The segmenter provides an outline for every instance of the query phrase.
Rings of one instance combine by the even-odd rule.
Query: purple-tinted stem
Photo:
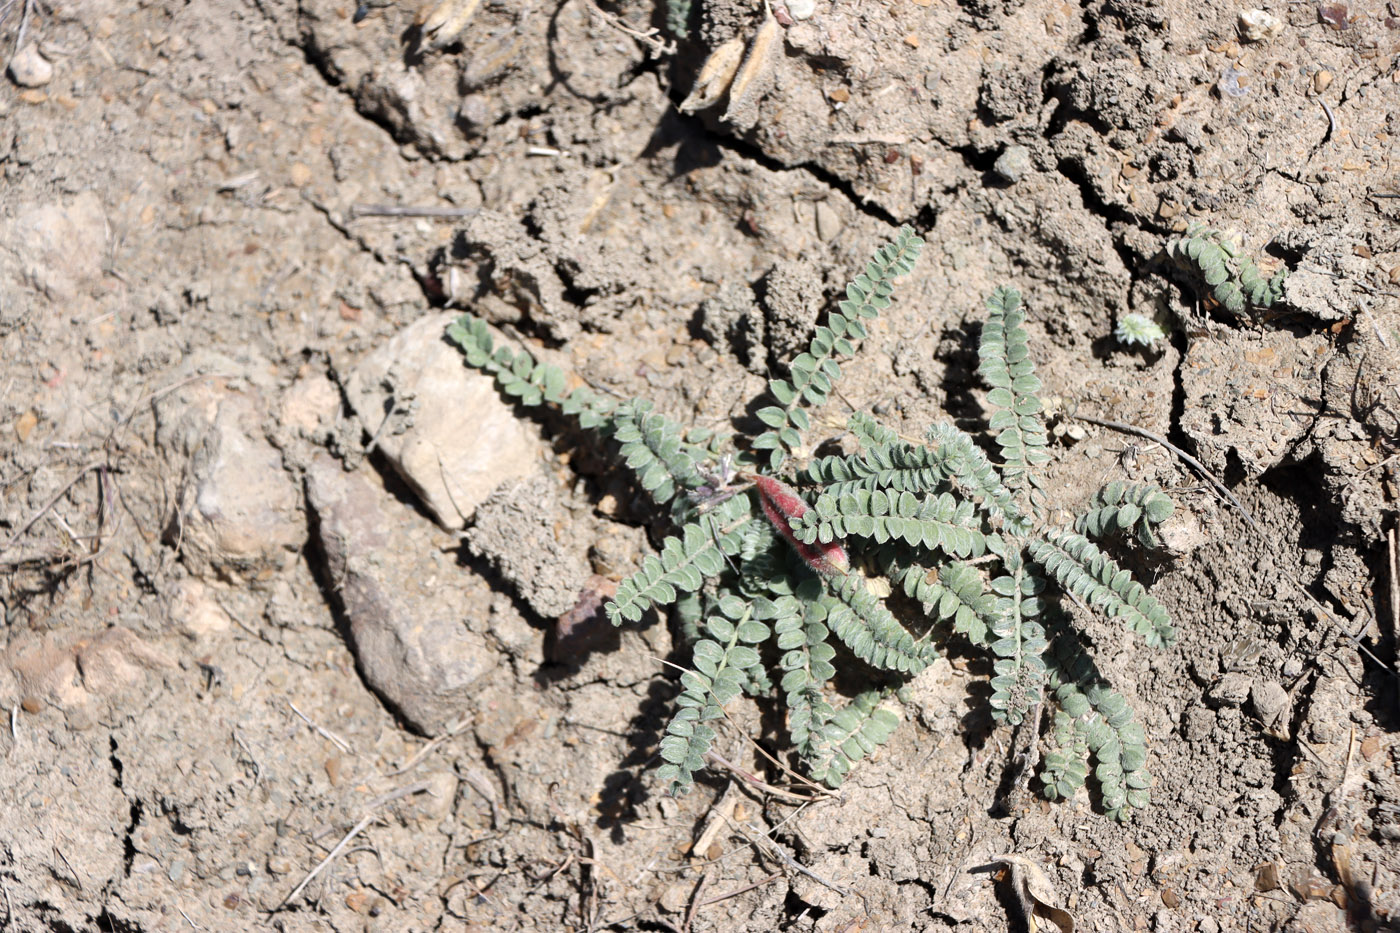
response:
[[[842,546],[836,542],[826,543],[815,542],[810,544],[797,540],[789,522],[802,516],[809,506],[792,487],[772,477],[748,473],[744,478],[751,480],[759,492],[761,505],[765,515],[773,526],[811,568],[823,576],[831,576],[847,572],[850,565],[848,556]]]

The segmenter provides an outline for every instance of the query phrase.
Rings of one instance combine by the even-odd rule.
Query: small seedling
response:
[[[1141,314],[1129,313],[1121,316],[1115,329],[1115,338],[1124,345],[1150,347],[1165,338],[1165,332],[1161,325],[1151,318]]]
[[[907,226],[868,263],[783,377],[773,379],[757,416],[767,428],[746,443],[683,428],[640,399],[616,403],[584,387],[569,391],[563,372],[495,344],[485,323],[465,315],[448,330],[470,364],[494,375],[505,394],[528,406],[548,403],[618,443],[620,455],[658,505],[667,508],[679,531],[620,585],[605,610],[613,624],[640,622],[651,610],[674,605],[680,634],[691,647],[692,668],[681,674],[676,713],[660,744],[660,776],[674,792],[688,788],[704,764],[726,704],[742,692],[761,698],[782,696],[792,746],[812,777],[837,787],[853,765],[887,741],[899,723],[899,688],[939,655],[940,623],[993,657],[991,712],[1000,723],[1019,724],[1045,699],[1056,708],[1041,779],[1047,797],[1069,797],[1085,783],[1092,760],[1104,811],[1122,820],[1149,800],[1144,731],[1124,699],[1104,684],[1056,595],[1065,595],[1120,621],[1154,648],[1176,639],[1165,609],[1089,538],[1130,532],[1147,545],[1173,505],[1156,487],[1106,486],[1074,528],[1051,522],[1041,473],[1051,457],[1019,292],[1001,287],[989,298],[979,353],[999,465],[970,436],[949,423],[934,424],[922,444],[908,441],[859,411],[847,423],[862,449],[853,455],[801,459],[812,413],[827,401],[870,321],[890,306],[894,279],[911,271],[923,241]],[[869,686],[843,703],[833,686],[838,666]]]

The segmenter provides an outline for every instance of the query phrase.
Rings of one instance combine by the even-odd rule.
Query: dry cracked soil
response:
[[[639,0],[450,0],[434,11],[388,0],[2,0],[0,41],[8,65],[0,100],[0,929],[31,931],[325,930],[570,931],[1180,930],[1378,930],[1400,922],[1400,756],[1396,748],[1397,498],[1400,494],[1400,8],[1376,0],[1261,0],[1262,10],[1215,0],[787,0],[786,4],[713,0],[676,3],[686,35],[667,30],[667,9]],[[989,717],[986,658],[954,651],[915,681],[895,738],[854,771],[838,797],[795,802],[718,768],[674,800],[654,780],[657,743],[678,691],[669,621],[610,630],[593,610],[659,541],[665,526],[603,447],[556,420],[513,409],[442,340],[443,325],[463,308],[606,393],[647,396],[683,422],[731,429],[869,254],[905,222],[927,239],[922,259],[847,371],[834,408],[872,410],[909,436],[940,419],[981,423],[976,343],[985,295],[1004,282],[1028,296],[1032,353],[1057,408],[1048,491],[1069,503],[1111,479],[1159,483],[1177,500],[1167,556],[1142,565],[1182,633],[1175,648],[1150,652],[1104,622],[1083,623],[1096,663],[1139,710],[1151,745],[1152,806],[1124,825],[1101,814],[1093,787],[1057,803],[1019,791],[1015,747],[1029,738]],[[1164,251],[1196,221],[1230,232],[1265,271],[1288,270],[1279,301],[1232,316]],[[773,703],[736,700],[718,746],[735,766],[783,782],[748,739],[783,757],[786,733]],[[757,52],[726,100],[682,110],[707,55],[734,40]],[[1149,347],[1121,344],[1114,329],[1130,313],[1156,317],[1168,334]],[[1068,913],[1017,900],[1027,878]],[[1146,429],[1151,437],[1072,419],[1074,413]]]

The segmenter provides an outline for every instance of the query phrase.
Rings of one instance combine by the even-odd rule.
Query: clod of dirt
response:
[[[351,375],[346,386],[347,397],[379,449],[445,529],[458,531],[499,485],[526,476],[537,461],[539,446],[499,396],[491,379],[466,369],[458,352],[447,344],[442,334],[456,315],[444,312],[418,319],[364,359]]]
[[[1321,334],[1298,337],[1280,330],[1256,335],[1232,332],[1221,338],[1193,341],[1181,366],[1181,379],[1186,399],[1180,426],[1196,445],[1198,457],[1219,476],[1225,472],[1232,453],[1249,473],[1255,476],[1281,463],[1313,422],[1309,400],[1318,398],[1327,339]]]
[[[228,630],[232,623],[230,616],[217,600],[212,589],[200,580],[186,579],[176,584],[169,600],[168,613],[172,622],[181,634],[195,642],[216,636]]]
[[[9,64],[9,74],[16,84],[28,88],[42,87],[52,79],[54,72],[52,64],[43,57],[35,43],[31,42],[15,53]]]
[[[148,671],[173,668],[175,662],[160,650],[148,644],[128,629],[110,628],[93,637],[68,640],[51,633],[42,634],[26,633],[13,641],[0,658],[0,669],[12,683],[6,683],[0,693],[40,699],[70,710],[88,703],[95,698],[108,697],[144,681]],[[13,699],[6,697],[6,706],[14,705]]]
[[[556,480],[542,471],[495,494],[477,510],[475,523],[468,533],[468,546],[472,553],[488,560],[502,576],[513,584],[523,600],[537,613],[547,619],[562,616],[574,608],[589,576],[589,568],[581,556],[584,551],[556,534],[555,525],[560,512]]]
[[[779,261],[765,278],[766,292],[764,302],[766,321],[766,336],[770,358],[774,360],[789,360],[803,351],[815,325],[815,319],[823,304],[823,277],[821,267],[811,259]]]
[[[337,461],[321,455],[307,471],[307,500],[316,517],[315,527],[326,574],[347,620],[363,678],[415,728],[425,734],[438,734],[459,717],[478,680],[496,666],[497,658],[481,634],[469,627],[475,613],[469,610],[460,589],[440,584],[460,572],[441,548],[424,539],[426,526],[379,485],[362,475],[344,472]]]
[[[282,427],[296,431],[309,440],[316,440],[334,427],[335,418],[340,402],[338,390],[330,379],[319,372],[300,376],[282,395],[279,423]]]
[[[1258,42],[1268,40],[1279,34],[1283,28],[1283,22],[1276,17],[1258,8],[1239,12],[1237,28],[1242,39],[1251,42]]]
[[[53,302],[70,302],[100,279],[108,238],[107,220],[100,197],[89,189],[60,204],[51,203],[33,207],[19,215],[9,233],[0,242],[0,273],[7,280],[21,279]],[[13,269],[4,268],[11,263],[17,264]]]
[[[753,372],[764,373],[768,369],[764,345],[766,329],[765,319],[748,284],[741,281],[723,282],[716,294],[704,300],[698,312],[700,334],[718,353],[734,356]]]
[[[1253,684],[1250,691],[1250,699],[1255,715],[1266,729],[1276,730],[1287,725],[1287,715],[1291,702],[1288,694],[1280,684],[1274,681],[1259,680]]]
[[[218,405],[217,414],[195,446],[179,495],[177,512],[167,535],[177,545],[186,564],[196,576],[216,576],[236,582],[253,583],[268,579],[287,566],[307,538],[295,484],[283,468],[281,454],[264,438],[260,426],[263,404],[249,395],[228,395]]]

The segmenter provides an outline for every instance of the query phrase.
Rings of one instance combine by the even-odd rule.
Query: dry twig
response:
[[[354,754],[353,747],[337,735],[324,728],[305,715],[295,704],[288,700],[287,704],[300,718],[325,738],[330,741],[346,754]]]
[[[1159,444],[1171,452],[1194,470],[1237,509],[1238,509],[1252,529],[1262,532],[1261,528],[1253,518],[1248,509],[1198,460],[1162,436],[1143,428],[1128,424],[1076,413],[1068,414],[1073,419],[1126,433],[1134,434]]]
[[[355,203],[349,208],[347,219],[352,220],[370,216],[429,218],[442,219],[459,219],[472,216],[479,212],[479,208],[450,207],[446,206],[423,206]]]
[[[345,849],[353,839],[369,825],[379,807],[405,796],[426,790],[429,782],[424,781],[409,785],[387,793],[371,801],[367,813],[337,844],[325,857],[278,905],[273,912],[279,911],[300,894],[320,872],[333,862]]]

